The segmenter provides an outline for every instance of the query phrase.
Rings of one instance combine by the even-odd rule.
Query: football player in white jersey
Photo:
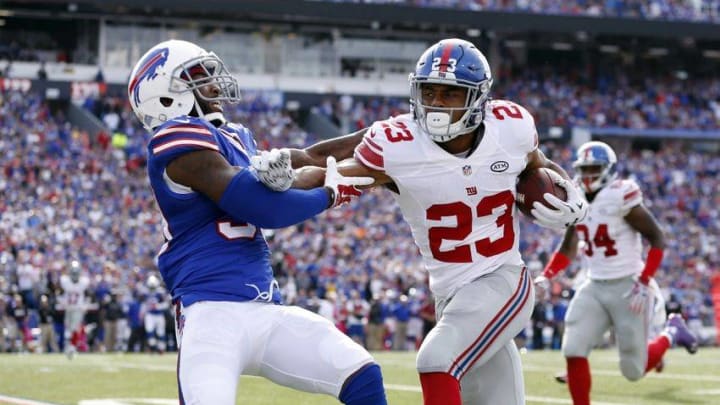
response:
[[[587,357],[606,331],[614,326],[620,358],[620,369],[626,380],[637,381],[648,371],[658,367],[666,350],[674,344],[684,346],[689,353],[697,352],[697,339],[688,330],[681,316],[675,315],[668,318],[664,331],[648,342],[653,317],[655,293],[651,287],[653,277],[662,260],[665,243],[664,236],[655,218],[643,204],[642,192],[634,180],[617,178],[616,167],[617,157],[610,145],[595,141],[583,144],[577,151],[577,158],[573,164],[577,173],[576,180],[581,186],[589,203],[588,216],[573,226],[568,227],[559,250],[555,252],[536,283],[543,284],[569,265],[571,258],[575,257],[579,241],[583,241],[589,277],[577,291],[568,309],[562,347],[567,367],[567,382],[574,405],[590,405],[591,374]],[[642,237],[648,240],[650,246],[644,263],[642,259]]]
[[[67,275],[62,275],[60,281],[63,292],[62,303],[65,310],[64,325],[65,342],[70,342],[66,344],[65,351],[68,357],[72,359],[76,353],[79,347],[86,345],[83,322],[85,314],[87,310],[86,294],[90,281],[88,277],[82,274],[80,263],[76,260],[72,260],[70,264]]]
[[[148,347],[150,348],[151,352],[164,353],[166,346],[166,319],[165,315],[170,306],[167,293],[161,285],[160,279],[152,274],[147,280],[147,294],[143,303],[144,323]]]
[[[493,80],[489,66],[483,54],[472,43],[458,39],[447,39],[434,44],[422,54],[411,77],[411,113],[375,123],[365,132],[317,144],[317,148],[344,150],[348,143],[359,142],[353,158],[338,163],[339,170],[346,175],[374,177],[376,185],[388,185],[397,190],[397,200],[410,227],[429,274],[431,291],[435,294],[438,323],[422,344],[416,361],[425,405],[493,404],[518,405],[525,403],[520,358],[512,339],[527,324],[533,307],[534,288],[519,252],[518,211],[515,206],[517,176],[525,169],[546,167],[559,173],[565,179],[559,184],[568,190],[568,200],[550,199],[557,209],[533,210],[536,222],[544,226],[565,228],[584,218],[587,204],[562,168],[546,158],[538,148],[538,139],[533,117],[521,106],[505,100],[490,100],[489,94]],[[309,163],[305,151],[288,152],[295,168]],[[266,165],[256,165],[261,177],[276,178]],[[298,179],[306,180],[309,170],[297,172]]]

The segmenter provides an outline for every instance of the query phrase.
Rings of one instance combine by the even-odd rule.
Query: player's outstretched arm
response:
[[[290,190],[283,192],[276,192],[263,185],[250,169],[231,166],[224,157],[215,151],[205,150],[185,154],[172,161],[167,167],[167,174],[173,182],[186,186],[205,195],[236,220],[249,222],[263,228],[279,228],[301,222],[316,215],[334,204],[333,191],[324,187],[318,187],[311,190]]]
[[[327,157],[331,156],[335,157],[338,162],[353,156],[354,149],[362,140],[363,136],[367,130],[367,127],[350,134],[319,142],[304,149],[289,149],[291,157],[292,167],[296,169],[308,166],[312,166],[325,167]]]
[[[374,179],[374,182],[368,186],[360,186],[357,188],[368,188],[393,182],[392,179],[382,172],[366,167],[354,158],[349,158],[337,163],[337,169],[340,174],[346,177],[370,177]],[[297,170],[295,180],[293,184],[293,188],[299,188],[306,189],[323,186],[325,179],[325,169],[313,166],[308,166]]]
[[[251,164],[261,181],[270,188],[276,191],[284,191],[290,188],[310,189],[308,176],[319,177],[317,170],[310,170],[316,175],[304,174],[302,179],[296,179],[296,169],[310,167],[325,167],[327,158],[332,156],[338,160],[342,160],[351,157],[355,148],[360,142],[366,129],[351,134],[320,142],[305,149],[273,149],[269,151],[262,151],[257,155],[251,157]]]

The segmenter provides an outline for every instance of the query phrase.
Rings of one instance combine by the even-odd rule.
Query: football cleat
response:
[[[563,384],[566,384],[568,379],[567,372],[565,371],[560,372],[556,373],[554,377],[556,382]]]
[[[698,349],[698,339],[688,328],[684,320],[680,314],[674,313],[670,315],[666,325],[666,332],[671,336],[673,343],[684,347],[688,353],[695,354]]]

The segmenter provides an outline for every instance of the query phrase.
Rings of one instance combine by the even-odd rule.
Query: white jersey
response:
[[[89,285],[89,279],[85,276],[81,276],[77,282],[75,282],[67,275],[62,275],[60,281],[61,286],[64,292],[63,297],[63,302],[65,310],[84,310],[86,307],[86,301],[85,292]]]
[[[430,288],[437,297],[447,297],[469,282],[504,265],[523,265],[518,246],[519,237],[518,214],[515,204],[517,175],[526,167],[528,154],[537,148],[537,134],[533,118],[523,107],[507,101],[495,100],[486,105],[484,137],[469,157],[457,157],[444,150],[423,131],[409,114],[374,123],[355,152],[355,158],[369,168],[383,172],[393,179],[399,190],[397,198],[405,219],[409,224],[429,275]]]
[[[590,204],[587,217],[576,226],[576,231],[580,239],[586,242],[584,249],[588,266],[589,278],[594,279],[615,279],[638,274],[643,268],[641,235],[629,225],[624,218],[632,208],[642,203],[642,193],[636,182],[632,180],[616,180],[600,190]]]

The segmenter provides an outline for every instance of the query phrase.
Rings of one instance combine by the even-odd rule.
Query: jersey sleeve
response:
[[[217,152],[221,151],[220,146],[216,138],[214,131],[209,127],[198,122],[171,121],[154,134],[148,145],[148,153],[151,159],[167,164],[174,159],[186,153],[202,150],[212,150]]]
[[[622,195],[621,211],[623,216],[627,215],[632,208],[642,203],[643,199],[642,191],[637,183],[633,180],[623,180],[621,187]]]
[[[538,134],[535,124],[534,118],[528,110],[522,106],[513,102],[505,100],[494,100],[489,103],[489,110],[485,114],[491,114],[489,118],[495,120],[503,133],[504,149],[519,154],[525,155],[537,149],[539,143]]]
[[[376,136],[377,134],[382,133],[383,129],[380,122],[376,122],[366,132],[360,144],[355,148],[354,155],[355,159],[365,166],[371,169],[383,172],[385,172],[385,167],[382,142],[380,137]]]

